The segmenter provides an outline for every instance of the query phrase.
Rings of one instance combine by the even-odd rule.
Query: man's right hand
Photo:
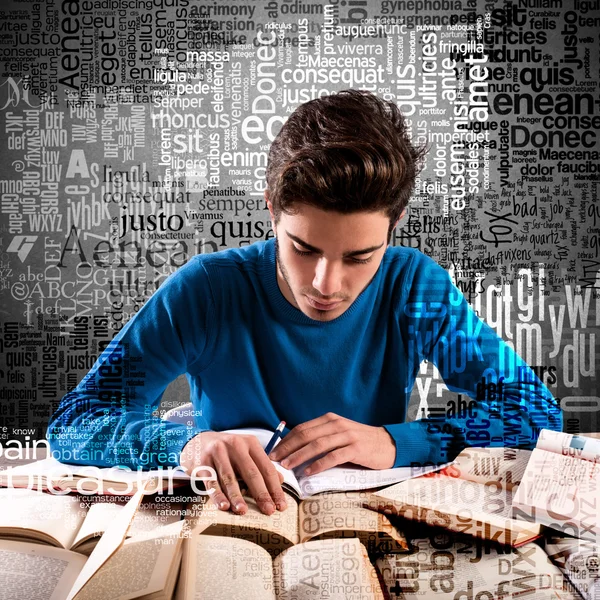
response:
[[[180,462],[189,474],[195,467],[205,466],[214,468],[219,481],[205,481],[207,489],[213,489],[211,497],[221,511],[232,509],[235,513],[245,514],[248,506],[243,499],[238,481],[238,476],[244,481],[251,496],[255,499],[260,510],[265,514],[270,515],[276,510],[284,511],[287,506],[281,485],[283,477],[275,468],[255,436],[206,431],[197,435],[186,444],[181,453]]]

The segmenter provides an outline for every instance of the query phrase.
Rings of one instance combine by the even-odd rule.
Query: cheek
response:
[[[307,261],[298,265],[297,274],[297,280],[301,286],[311,286],[312,288],[312,283],[315,277],[315,271],[312,265]]]
[[[300,256],[293,255],[289,257],[288,268],[288,273],[291,280],[298,285],[305,285],[313,280],[314,276],[314,272],[310,261]]]

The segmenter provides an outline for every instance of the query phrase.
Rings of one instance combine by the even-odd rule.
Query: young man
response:
[[[246,512],[237,478],[242,478],[264,513],[285,509],[279,476],[255,438],[221,433],[227,429],[253,426],[273,429],[283,419],[291,430],[270,456],[291,468],[311,460],[312,474],[347,461],[375,469],[452,459],[464,446],[507,445],[534,446],[540,427],[561,428],[561,415],[550,393],[516,354],[489,327],[479,320],[443,269],[415,249],[388,247],[391,232],[405,212],[423,151],[412,146],[398,108],[370,94],[351,90],[308,102],[293,112],[270,149],[266,197],[277,239],[238,249],[195,257],[169,279],[120,332],[77,388],[64,397],[47,430],[53,451],[66,462],[153,467],[160,465],[211,466],[217,473],[214,498],[222,509]],[[451,415],[405,423],[410,394],[421,361],[433,361],[450,389],[473,398],[468,410]],[[198,415],[194,429],[152,416],[168,383],[186,372]]]

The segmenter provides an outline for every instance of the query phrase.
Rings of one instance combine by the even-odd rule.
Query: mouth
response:
[[[323,310],[327,311],[332,310],[339,306],[343,302],[340,300],[329,302],[324,302],[318,301],[314,299],[309,296],[305,296],[309,304],[314,308],[319,310]]]

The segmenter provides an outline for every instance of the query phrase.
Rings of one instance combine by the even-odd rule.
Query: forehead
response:
[[[369,241],[373,243],[380,242],[387,234],[389,227],[389,218],[384,211],[364,211],[347,214],[331,211],[325,211],[307,204],[296,204],[294,214],[282,213],[279,225],[287,232],[292,234],[313,245],[328,243],[339,243],[346,244],[355,241]]]

